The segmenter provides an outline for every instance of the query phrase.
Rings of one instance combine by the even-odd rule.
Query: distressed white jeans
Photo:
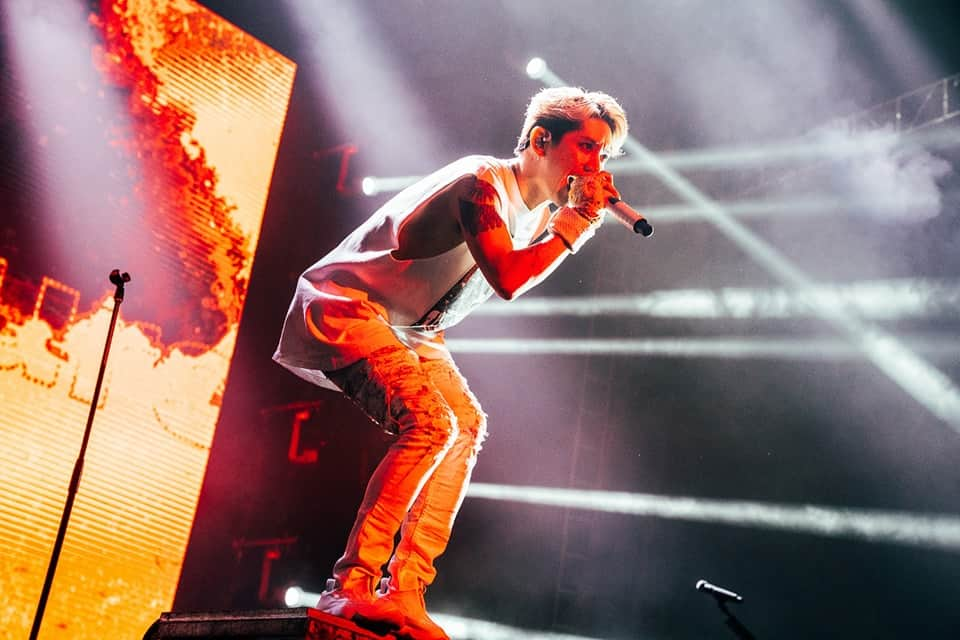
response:
[[[355,588],[364,582],[375,587],[382,574],[382,566],[387,563],[393,589],[404,591],[425,589],[436,577],[434,561],[447,547],[454,521],[465,495],[473,467],[486,434],[486,416],[454,363],[449,359],[426,360],[400,344],[376,350],[366,358],[343,369],[325,373],[373,419],[397,436],[371,477],[342,557],[336,562],[333,573],[342,586]],[[394,539],[399,530],[401,537],[394,550]]]

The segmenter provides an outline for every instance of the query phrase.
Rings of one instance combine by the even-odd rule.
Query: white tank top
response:
[[[302,273],[273,359],[309,381],[326,386],[331,386],[320,371],[338,369],[348,365],[381,346],[395,344],[398,339],[430,358],[429,347],[440,350],[431,357],[448,356],[442,345],[442,330],[459,323],[469,312],[491,296],[493,291],[482,275],[465,241],[435,257],[399,261],[391,254],[399,247],[398,233],[404,222],[430,202],[440,191],[465,176],[474,175],[492,185],[500,198],[500,213],[517,249],[526,246],[545,229],[549,211],[545,205],[532,212],[524,204],[509,161],[486,156],[468,156],[452,163],[417,182],[390,199],[337,247]]]

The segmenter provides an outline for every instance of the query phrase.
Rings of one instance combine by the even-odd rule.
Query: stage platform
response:
[[[220,640],[240,639],[245,640],[397,640],[394,634],[380,635],[357,626],[346,620],[328,615],[311,608],[300,608],[199,613],[163,613],[144,635],[143,640],[215,639]]]

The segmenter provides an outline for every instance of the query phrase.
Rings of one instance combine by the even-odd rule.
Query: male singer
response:
[[[274,359],[309,382],[343,391],[373,419],[397,436],[370,480],[345,549],[316,608],[415,640],[449,638],[425,611],[423,593],[435,578],[434,560],[445,550],[486,430],[485,415],[444,345],[444,332],[494,293],[509,301],[543,280],[569,255],[576,252],[596,233],[610,199],[619,197],[610,174],[603,170],[605,159],[618,152],[629,129],[623,108],[607,94],[566,87],[545,89],[531,98],[513,159],[468,155],[401,191],[300,277]],[[385,564],[389,575],[379,590]]]

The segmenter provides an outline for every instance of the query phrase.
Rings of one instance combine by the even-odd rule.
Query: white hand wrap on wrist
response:
[[[588,217],[586,213],[570,207],[561,207],[554,214],[548,224],[548,230],[563,241],[571,253],[576,253],[595,233],[597,228],[602,220],[603,215],[597,215],[592,219]]]

